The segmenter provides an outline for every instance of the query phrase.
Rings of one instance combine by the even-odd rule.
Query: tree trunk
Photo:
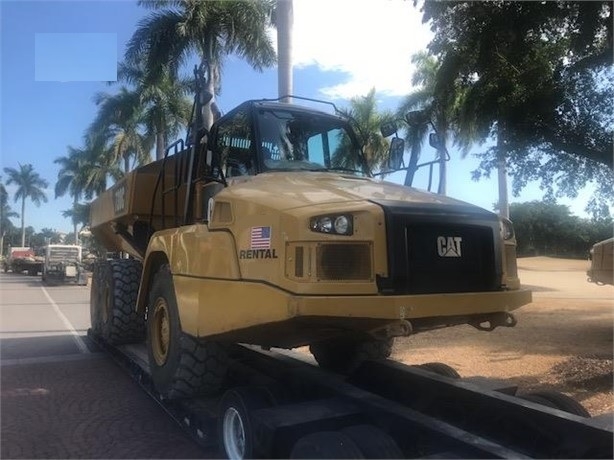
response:
[[[278,67],[278,98],[293,94],[292,56],[292,38],[293,16],[293,0],[277,0],[276,16],[277,22]],[[282,102],[291,102],[291,98],[284,98]]]
[[[77,199],[77,195],[75,195],[73,202],[73,214],[72,218],[73,222],[74,237],[75,245],[79,245],[79,239],[77,231],[77,225],[76,216],[75,214],[78,202]]]
[[[447,195],[447,161],[446,154],[447,150],[446,146],[447,142],[447,135],[446,130],[442,129],[438,133],[442,146],[438,151],[439,161],[439,179],[438,194],[443,195]]]
[[[22,235],[21,246],[25,248],[25,196],[22,197],[21,216],[21,225]]]
[[[126,153],[123,158],[124,160],[124,171],[126,175],[129,172],[130,168],[130,159],[128,154]]]
[[[165,137],[164,132],[163,130],[159,130],[156,134],[156,160],[160,160],[164,158],[165,150]]]
[[[499,202],[499,215],[509,220],[509,204],[508,199],[507,176],[506,160],[505,139],[505,135],[504,130],[500,124],[498,128],[497,144],[498,166],[498,180]]]

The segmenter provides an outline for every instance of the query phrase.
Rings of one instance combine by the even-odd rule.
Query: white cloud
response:
[[[315,65],[322,70],[347,72],[347,81],[334,86],[323,87],[319,90],[328,98],[346,98],[365,94],[374,86],[381,95],[398,96],[407,94],[411,87],[412,65],[410,61],[411,55],[425,49],[432,35],[427,25],[421,22],[422,15],[410,0],[294,0],[293,57],[293,65],[297,68]]]

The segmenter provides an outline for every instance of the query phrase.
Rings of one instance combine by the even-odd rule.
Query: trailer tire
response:
[[[429,362],[415,366],[417,367],[436,374],[438,375],[447,377],[455,379],[460,379],[461,377],[459,373],[452,367],[444,363],[436,362]]]
[[[391,355],[393,343],[393,339],[379,340],[374,339],[361,341],[356,341],[345,339],[330,339],[323,341],[317,342],[310,345],[310,351],[320,366],[325,369],[346,374],[353,372],[366,360],[379,360],[387,358]]]
[[[220,442],[224,458],[233,459],[256,458],[270,458],[270,453],[262,451],[256,442],[251,417],[252,411],[269,407],[272,405],[268,395],[258,387],[239,387],[226,392],[220,401],[218,423],[218,438]]]
[[[560,392],[552,390],[542,390],[528,393],[520,396],[523,399],[543,405],[547,407],[558,409],[565,412],[582,417],[587,418],[591,417],[590,413],[578,402],[572,398]]]
[[[365,459],[395,459],[404,457],[402,452],[392,437],[377,427],[372,425],[364,424],[366,425],[356,425],[344,428],[341,432],[349,437],[357,446]]]
[[[228,365],[228,357],[226,349],[221,343],[212,341],[203,341],[182,332],[171,274],[168,265],[163,265],[154,277],[150,293],[147,318],[147,344],[151,374],[156,390],[166,399],[184,398],[215,393],[219,391],[226,376]]]
[[[290,454],[289,458],[294,459],[360,459],[365,458],[356,443],[347,435],[338,431],[321,431],[309,434],[302,437],[295,443]]]
[[[136,311],[136,303],[142,268],[140,261],[129,259],[121,259],[104,262],[98,265],[98,272],[92,287],[91,317],[93,330],[101,335],[110,344],[114,345],[143,342],[145,338],[145,326],[144,313]]]

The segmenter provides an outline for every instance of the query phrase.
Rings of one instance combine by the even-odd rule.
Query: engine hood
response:
[[[326,172],[276,172],[229,180],[229,187],[219,194],[225,197],[249,201],[255,204],[276,209],[281,211],[322,204],[345,203],[368,200],[372,202],[421,207],[451,207],[468,212],[492,214],[488,211],[455,199],[388,182],[369,178]]]

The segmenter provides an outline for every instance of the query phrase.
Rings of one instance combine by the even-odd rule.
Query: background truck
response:
[[[598,284],[614,284],[614,238],[611,238],[597,243],[591,248],[589,258],[591,265],[588,271],[587,270],[588,281]]]
[[[9,271],[17,274],[26,272],[31,276],[35,276],[42,271],[43,263],[42,257],[36,255],[34,250],[29,247],[9,247],[9,252],[7,257],[3,263],[3,270],[6,274]]]
[[[82,247],[77,245],[70,245],[50,244],[45,247],[45,257],[42,272],[42,281],[46,283],[56,282],[59,283],[72,282],[81,285],[87,285],[87,276],[82,264]]]
[[[521,289],[516,269],[515,242],[512,224],[490,212],[459,201],[367,177],[368,168],[354,132],[346,118],[295,105],[266,100],[245,102],[218,120],[208,132],[200,126],[201,95],[197,93],[193,125],[185,141],[179,140],[168,148],[164,159],[142,167],[128,174],[91,204],[91,231],[108,250],[127,252],[132,258],[97,263],[93,274],[91,296],[91,330],[113,344],[147,341],[149,365],[156,389],[167,399],[217,392],[223,387],[228,365],[228,346],[241,342],[267,347],[293,348],[308,345],[320,367],[350,373],[363,360],[389,357],[394,337],[466,323],[484,331],[516,324],[510,312],[531,301],[531,293]]]

